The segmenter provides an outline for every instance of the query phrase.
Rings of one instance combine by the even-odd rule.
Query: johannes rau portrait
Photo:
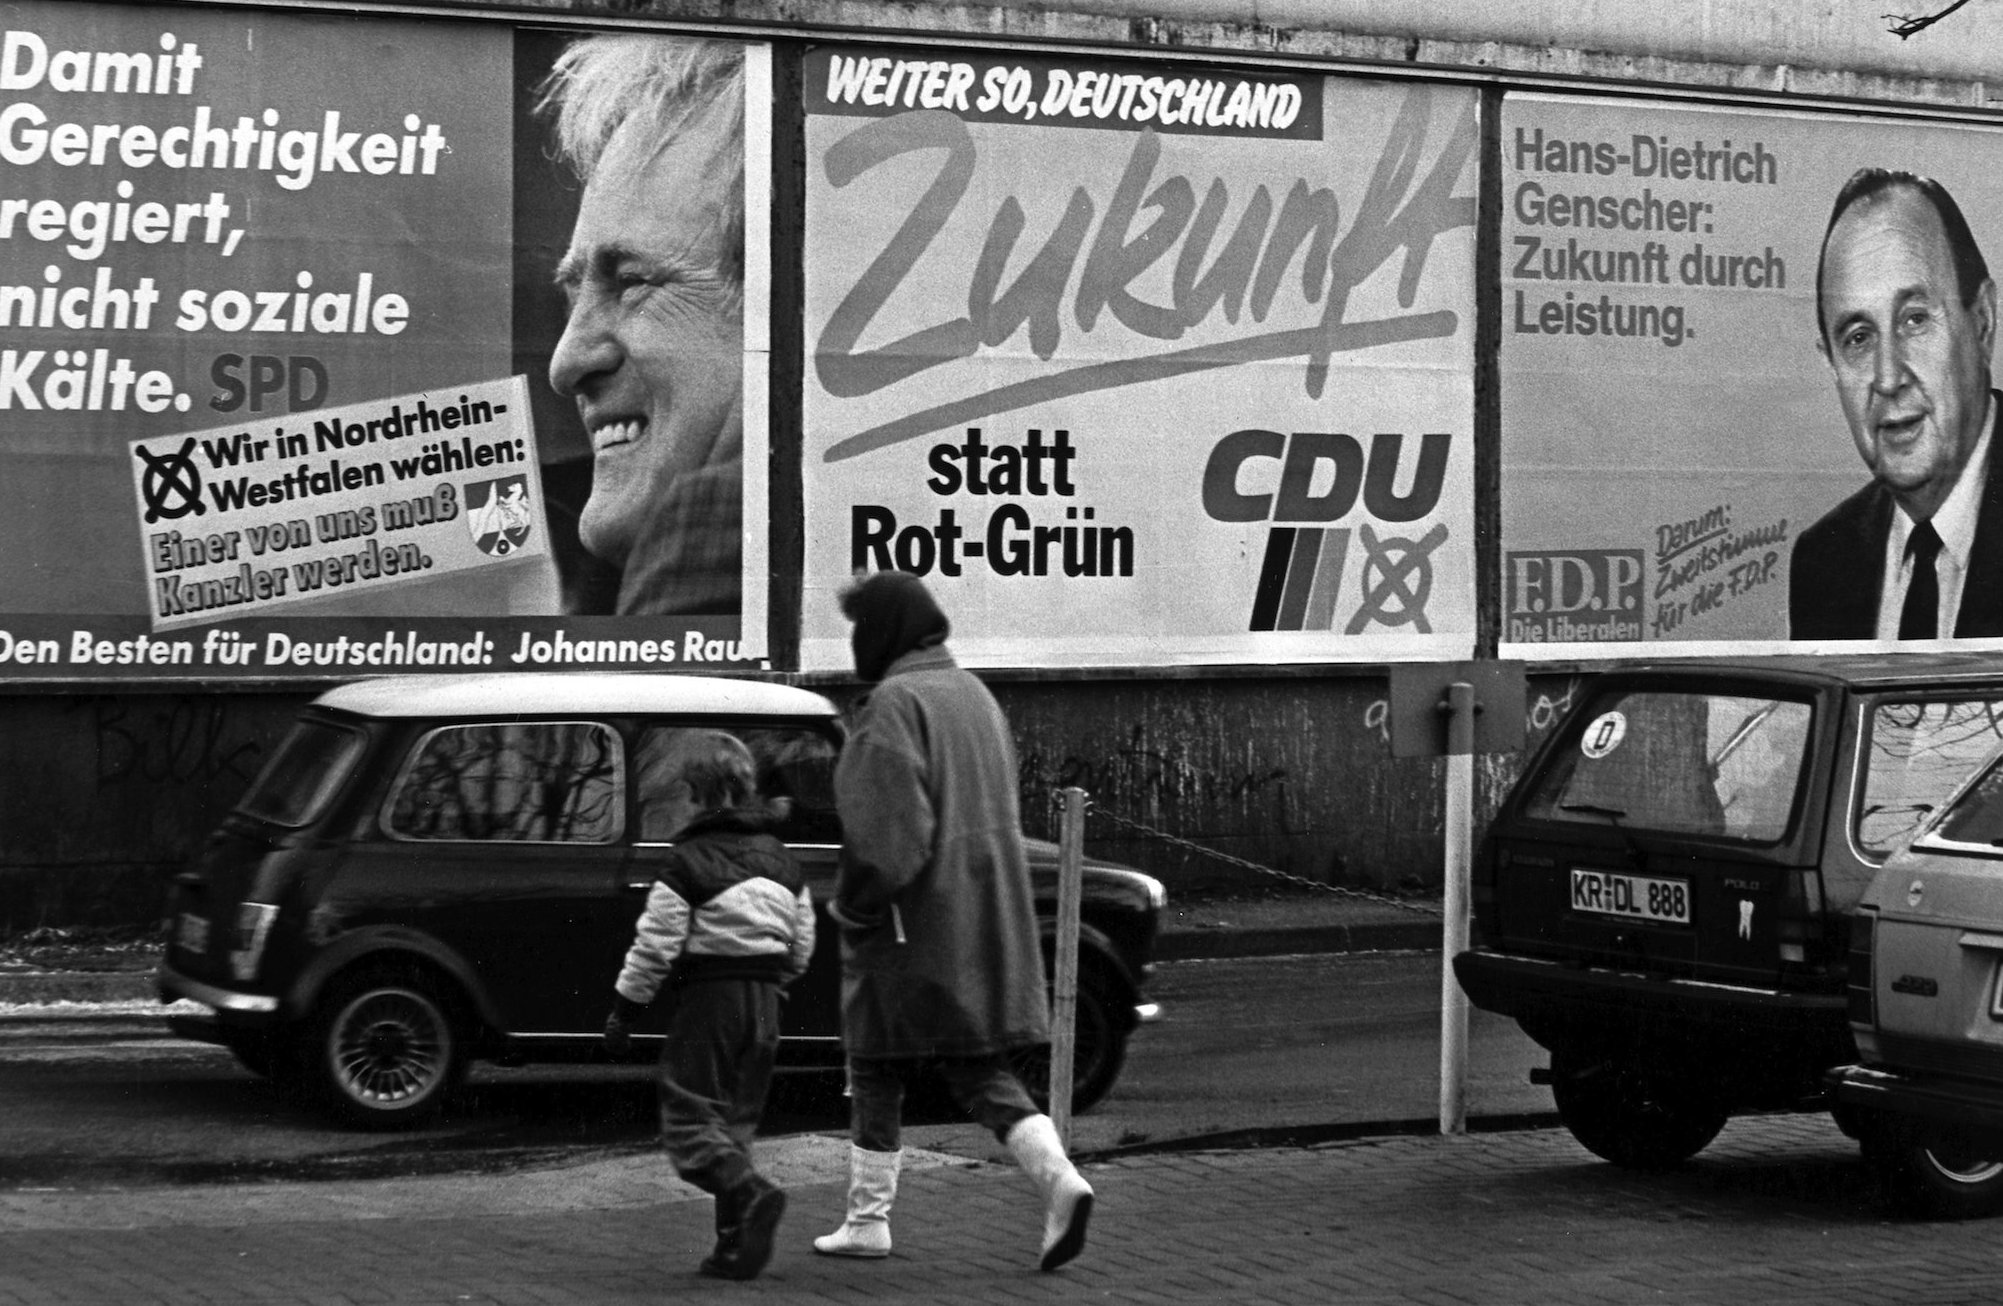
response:
[[[544,85],[542,107],[554,118],[560,150],[585,182],[578,216],[556,276],[568,299],[568,319],[548,368],[552,386],[575,403],[592,447],[592,483],[577,526],[583,548],[621,572],[616,611],[652,615],[730,614],[741,610],[743,427],[743,52],[734,43],[616,34],[582,40],[565,50]]]

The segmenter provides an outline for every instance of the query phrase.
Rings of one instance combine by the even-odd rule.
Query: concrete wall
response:
[[[1439,885],[1443,768],[1438,761],[1393,759],[1383,725],[1386,682],[1382,674],[1336,670],[1324,675],[1113,680],[999,680],[995,685],[1019,741],[1025,826],[1032,834],[1057,837],[1049,795],[1063,785],[1083,786],[1100,808],[1160,833],[1141,832],[1100,815],[1088,822],[1088,851],[1148,869],[1177,892],[1289,886],[1259,870],[1192,850],[1188,844],[1313,882],[1384,890]],[[15,778],[0,789],[0,938],[44,926],[136,926],[161,917],[171,879],[245,787],[310,691],[99,695],[38,694],[0,697],[0,774]],[[1539,678],[1528,694],[1526,725],[1534,739],[1557,717],[1578,679],[1562,675]],[[1517,756],[1494,755],[1477,763],[1477,821],[1492,809],[1518,771]],[[824,686],[831,697],[845,698],[854,686]]]
[[[37,694],[0,697],[0,843],[0,938],[41,926],[144,924],[160,915],[168,881],[244,788],[306,694],[184,692],[156,694]]]
[[[996,686],[1020,741],[1026,827],[1055,838],[1049,793],[1076,784],[1109,814],[1088,820],[1089,851],[1148,869],[1176,892],[1292,886],[1285,880],[1223,858],[1234,858],[1313,883],[1381,890],[1439,887],[1443,860],[1444,764],[1436,759],[1393,758],[1386,726],[1386,681],[1381,673],[1103,682],[1006,682]],[[1476,818],[1479,829],[1518,773],[1520,756],[1495,754],[1477,759]],[[1577,677],[1541,677],[1528,694],[1526,726],[1531,739],[1541,738]]]

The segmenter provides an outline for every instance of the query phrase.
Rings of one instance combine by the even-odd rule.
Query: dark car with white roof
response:
[[[586,673],[421,676],[363,681],[326,692],[305,709],[244,796],[175,881],[170,945],[157,976],[163,1001],[193,1000],[203,1014],[170,1017],[179,1033],[227,1046],[248,1069],[302,1089],[344,1121],[377,1128],[409,1123],[437,1109],[476,1058],[507,1064],[598,1059],[603,1016],[640,908],[681,822],[673,789],[652,780],[692,737],[721,728],[740,738],[757,759],[762,792],[784,816],[774,830],[803,864],[820,913],[819,944],[808,972],[790,987],[782,1026],[781,1071],[840,1066],[838,933],[819,906],[832,895],[841,836],[831,780],[844,735],[837,707],[822,695],[782,684],[708,677]],[[1165,891],[1141,872],[1087,858],[1082,894],[1073,1109],[1086,1109],[1114,1086],[1129,1035],[1153,1010],[1143,997]],[[1050,951],[1058,856],[1054,844],[1030,841],[1031,866]],[[656,1053],[668,1003],[658,1003],[634,1038],[636,1058]],[[1047,1052],[1030,1051],[1021,1067],[1033,1088],[1048,1083]]]

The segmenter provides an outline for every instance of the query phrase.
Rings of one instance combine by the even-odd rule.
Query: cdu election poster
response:
[[[803,664],[845,666],[847,629],[835,597],[854,572],[896,568],[924,576],[952,618],[957,655],[983,666],[1163,665],[1466,657],[1474,639],[1472,381],[1477,104],[1473,91],[1319,76],[974,52],[820,48],[807,55]]]

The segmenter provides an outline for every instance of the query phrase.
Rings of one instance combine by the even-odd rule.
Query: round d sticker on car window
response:
[[[1595,718],[1586,728],[1580,742],[1581,751],[1587,758],[1597,760],[1605,757],[1617,748],[1624,738],[1627,727],[1627,720],[1622,712],[1608,711]]]

